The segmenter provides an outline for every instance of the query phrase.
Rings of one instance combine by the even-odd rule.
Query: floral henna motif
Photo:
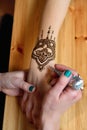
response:
[[[52,31],[51,33],[51,26],[50,26],[47,33],[47,36],[44,40],[43,37],[43,32],[42,30],[41,39],[39,39],[34,49],[32,54],[32,58],[35,59],[38,65],[39,70],[43,70],[44,66],[48,64],[49,62],[50,61],[54,59],[55,57],[55,39],[56,38],[52,39],[52,36],[54,32]]]

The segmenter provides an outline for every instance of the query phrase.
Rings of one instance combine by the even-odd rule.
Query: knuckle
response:
[[[78,95],[77,96],[77,92],[73,91],[75,92],[72,92],[71,96],[72,100],[76,99]]]
[[[78,100],[82,97],[82,93],[79,91],[80,92],[74,91],[72,94],[72,99],[74,100]]]

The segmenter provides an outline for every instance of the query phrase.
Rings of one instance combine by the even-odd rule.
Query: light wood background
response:
[[[72,67],[78,71],[83,78],[85,82],[85,88],[83,92],[83,96],[81,100],[70,108],[62,117],[61,122],[61,126],[60,130],[87,130],[87,0],[71,0],[71,4],[70,4],[68,12],[66,16],[59,35],[58,40],[57,53],[57,57],[56,59],[57,63],[61,63]],[[29,68],[30,59],[33,46],[34,46],[37,36],[38,32],[40,19],[43,8],[45,1],[46,0],[16,0],[15,3],[14,21],[11,48],[9,69],[10,71],[15,70],[25,69]],[[32,126],[33,125],[30,125],[21,111],[19,106],[17,105],[17,101],[15,97],[6,96],[6,100],[3,125],[3,130],[34,130]]]

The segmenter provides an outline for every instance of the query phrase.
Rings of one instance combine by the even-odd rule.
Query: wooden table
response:
[[[85,88],[83,92],[83,96],[81,100],[70,108],[62,117],[61,122],[61,130],[87,130],[87,78],[87,0],[71,0],[71,4],[70,4],[68,12],[65,18],[64,22],[60,31],[60,34],[58,38],[57,55],[56,61],[59,63],[67,65],[71,67],[72,67],[78,71],[85,81]],[[29,68],[29,64],[32,50],[33,49],[38,32],[41,15],[45,1],[46,0],[16,0],[15,3],[15,7],[14,20],[13,29],[12,40],[10,57],[10,61],[9,70],[16,70],[25,69]],[[34,130],[32,126],[30,125],[21,111],[19,106],[17,105],[17,101],[15,97],[6,96],[6,100],[3,125],[3,130]]]

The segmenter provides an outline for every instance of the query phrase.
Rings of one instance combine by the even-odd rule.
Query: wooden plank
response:
[[[5,14],[9,14],[13,15],[14,11],[14,4],[15,0],[0,0],[0,16],[3,16]]]
[[[63,25],[61,30],[60,33],[59,39],[59,43],[58,50],[59,48],[58,55],[58,63],[60,63],[68,65],[72,67],[78,71],[84,79],[85,81],[85,88],[83,94],[83,98],[76,104],[67,111],[62,118],[61,129],[64,130],[86,130],[87,128],[86,121],[87,115],[86,111],[84,111],[87,109],[86,98],[87,100],[87,92],[86,88],[87,84],[87,77],[86,79],[87,71],[86,73],[87,67],[87,38],[86,40],[87,34],[87,13],[86,15],[87,10],[86,5],[87,5],[87,1],[85,0],[75,0],[71,1],[71,6],[70,4],[69,10]],[[61,49],[61,53],[60,51]],[[85,107],[85,110],[84,109]]]
[[[87,84],[87,48],[87,9],[86,4],[87,6],[87,0],[72,0],[66,17],[63,24],[58,38],[57,52],[57,56],[56,60],[58,64],[59,63],[67,65],[77,70],[85,80],[85,88],[83,92],[83,98],[76,104],[71,107],[63,116],[61,120],[61,130],[86,130],[87,128],[86,122],[87,114],[86,109],[87,111],[87,92],[86,88]],[[14,23],[13,28],[12,43],[10,61],[10,70],[14,70],[25,69],[29,68],[30,57],[31,55],[32,49],[35,43],[36,38],[38,33],[40,19],[45,0],[41,1],[42,0],[16,0],[15,6]],[[7,96],[6,100],[4,117],[3,130],[25,130],[23,129],[30,130],[34,130],[33,128],[28,122],[23,114],[20,110],[19,105],[18,107],[16,98]]]

